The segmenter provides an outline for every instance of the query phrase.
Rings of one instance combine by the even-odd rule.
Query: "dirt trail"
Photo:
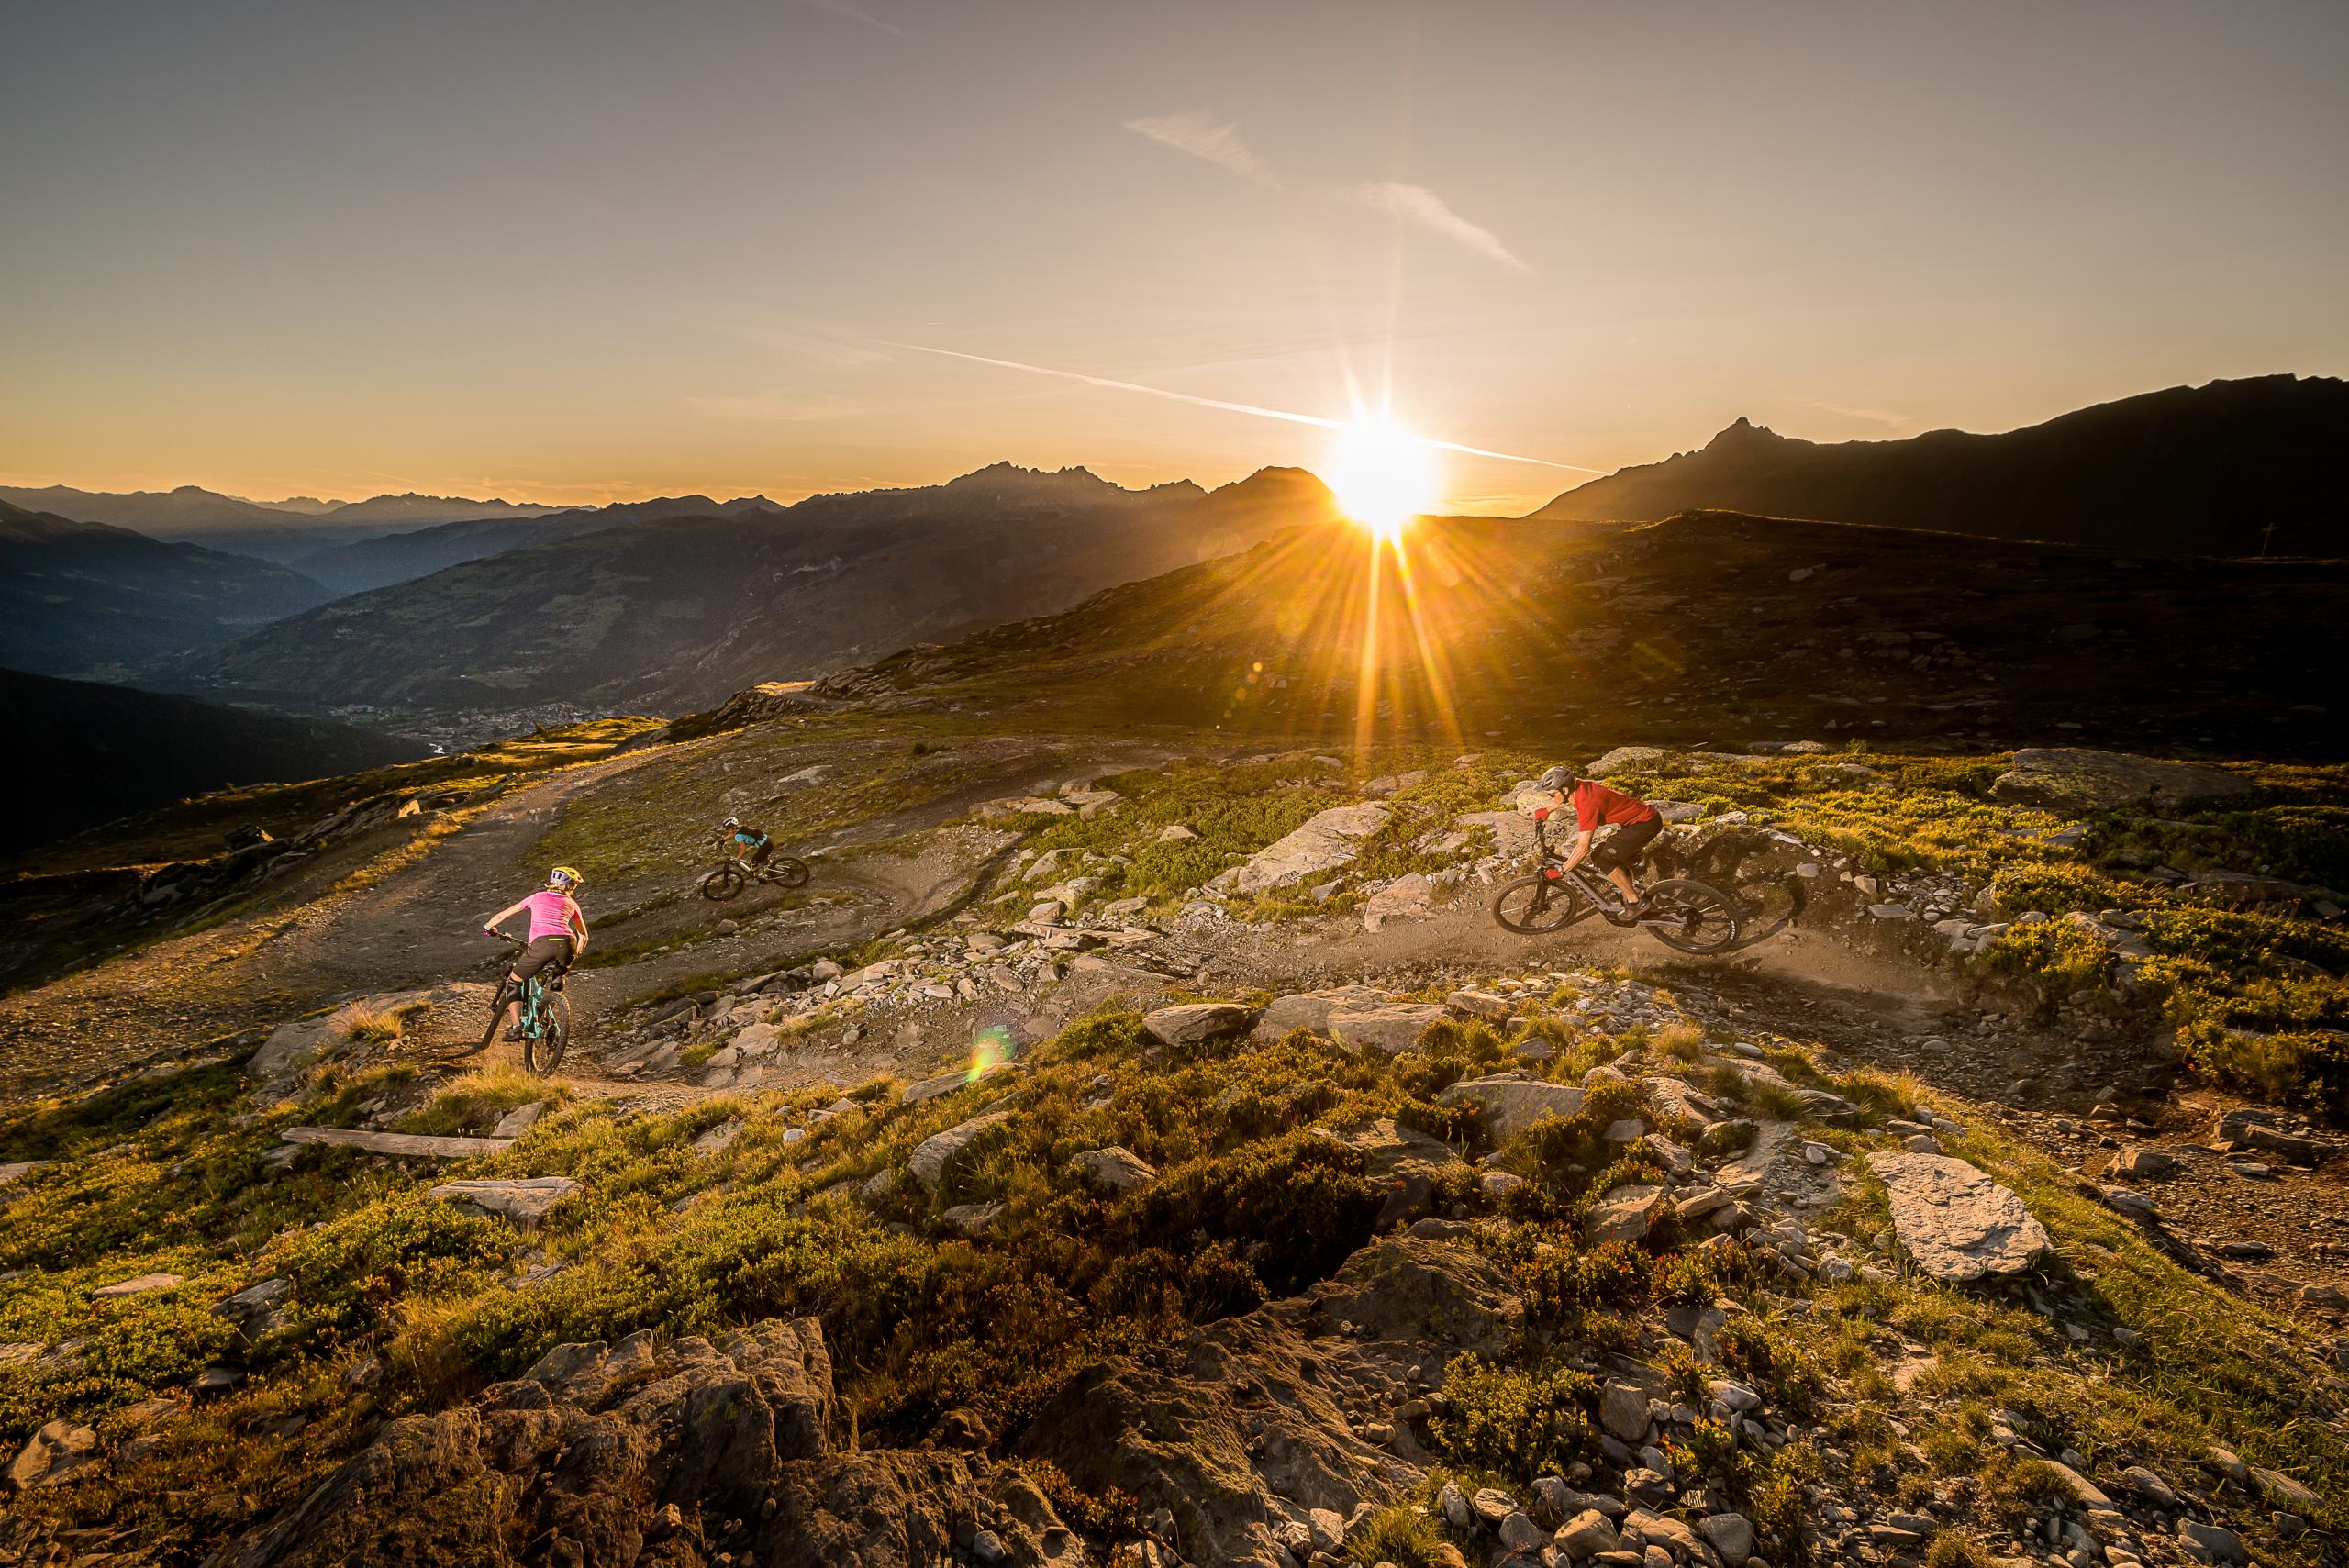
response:
[[[540,884],[535,847],[570,800],[634,768],[727,742],[724,736],[591,762],[525,785],[367,887],[329,893],[340,878],[406,840],[387,833],[307,867],[262,906],[206,929],[163,940],[0,1000],[0,1099],[57,1091],[360,995],[490,974],[500,951],[480,933],[484,918]],[[975,758],[970,786],[950,797],[869,820],[824,860],[810,895],[824,901],[778,911],[776,895],[753,894],[718,912],[695,900],[671,925],[699,929],[729,917],[744,928],[736,939],[699,939],[664,954],[577,974],[569,989],[585,1028],[608,1006],[700,973],[738,972],[778,952],[853,946],[903,923],[958,889],[967,871],[952,855],[857,853],[859,848],[952,821],[978,801],[1025,786],[1035,771],[1032,757],[1009,756],[994,764]],[[1158,748],[1108,746],[1084,766],[1107,773],[1164,756]],[[696,885],[703,867],[680,866],[680,886]]]

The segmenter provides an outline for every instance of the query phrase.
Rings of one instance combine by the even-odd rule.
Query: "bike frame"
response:
[[[1536,817],[1533,824],[1536,847],[1541,858],[1541,871],[1546,877],[1553,867],[1557,873],[1556,880],[1571,882],[1587,896],[1602,915],[1612,920],[1624,914],[1625,906],[1620,894],[1604,875],[1594,876],[1582,866],[1565,868],[1563,857],[1547,841],[1545,817]]]

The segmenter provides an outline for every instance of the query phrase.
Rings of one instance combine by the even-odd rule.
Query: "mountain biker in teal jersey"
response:
[[[763,829],[744,825],[737,817],[728,817],[720,825],[720,835],[731,834],[732,853],[738,858],[745,859],[754,871],[763,869],[774,852],[770,836]]]
[[[1578,835],[1562,868],[1569,872],[1586,861],[1605,873],[1624,897],[1626,916],[1640,909],[1641,895],[1628,871],[1664,827],[1660,814],[1646,802],[1590,779],[1578,778],[1570,768],[1561,765],[1548,770],[1531,786],[1553,811],[1573,805]],[[1593,851],[1594,833],[1601,824],[1617,824],[1617,830],[1605,844]]]
[[[505,920],[527,910],[531,919],[523,950],[510,964],[504,994],[518,1002],[525,982],[555,964],[549,984],[559,988],[562,973],[583,955],[588,940],[588,928],[573,895],[584,880],[574,868],[560,864],[551,870],[546,888],[501,910],[485,923],[485,935],[505,936],[498,929]]]

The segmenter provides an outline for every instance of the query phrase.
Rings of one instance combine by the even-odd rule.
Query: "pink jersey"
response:
[[[584,923],[576,904],[568,895],[551,889],[534,894],[521,902],[530,917],[529,940],[534,942],[543,937],[574,935],[573,922]]]

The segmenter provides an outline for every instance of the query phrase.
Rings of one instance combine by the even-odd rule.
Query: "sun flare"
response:
[[[1330,485],[1344,513],[1381,539],[1397,539],[1410,519],[1427,511],[1435,499],[1440,474],[1431,445],[1384,420],[1362,420],[1337,430],[1328,463]]]

